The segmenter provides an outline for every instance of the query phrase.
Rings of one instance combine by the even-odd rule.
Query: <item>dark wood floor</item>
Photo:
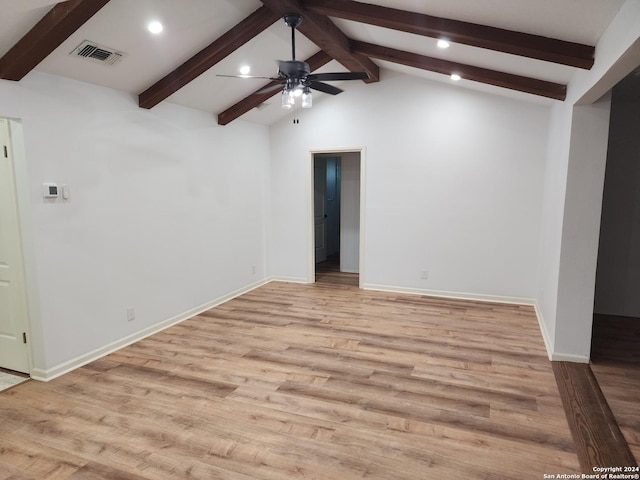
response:
[[[597,468],[608,466],[625,467],[633,467],[637,468],[637,464],[627,442],[622,433],[613,414],[591,369],[588,364],[568,362],[553,362],[553,367],[569,425],[576,447],[578,457],[583,473],[589,475],[598,472]]]
[[[591,368],[626,440],[637,462],[640,461],[640,319],[625,317],[601,315],[594,315],[594,322],[592,340]]]
[[[325,479],[433,480],[440,479],[490,480],[541,479],[546,474],[577,474],[580,468],[553,375],[532,307],[428,298],[420,296],[365,291],[345,285],[271,283],[45,384],[31,380],[0,394],[0,480],[87,479],[95,480],[192,479],[256,480]]]

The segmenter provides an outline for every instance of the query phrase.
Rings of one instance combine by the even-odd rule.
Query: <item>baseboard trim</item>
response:
[[[584,364],[588,364],[590,360],[588,356],[560,353],[562,352],[553,352],[551,356],[551,361],[562,362],[579,363]]]
[[[48,369],[33,368],[31,372],[31,378],[40,381],[47,382],[145,338],[168,328],[203,312],[273,281],[306,284],[310,284],[306,278],[277,276],[271,276],[227,294],[175,316],[148,327],[140,331]],[[363,284],[361,288],[368,290],[389,292],[465,300],[533,306],[535,310],[545,346],[550,360],[555,361],[565,361],[577,363],[589,363],[589,357],[553,352],[553,345],[548,335],[539,306],[535,300],[527,298],[511,297],[420,289],[374,284]]]
[[[540,330],[544,341],[548,356],[550,361],[580,363],[589,363],[590,359],[588,356],[562,353],[554,351],[554,344],[551,339],[547,330],[541,310],[537,302],[534,305],[534,306]]]
[[[47,370],[35,368],[31,371],[31,378],[40,381],[47,382],[103,357],[118,350],[168,328],[184,321],[205,311],[215,307],[230,300],[269,283],[270,279],[263,279],[222,296],[173,317],[167,319],[128,336],[110,343],[104,346],[48,369]]]
[[[534,307],[538,323],[545,346],[549,360],[552,361],[554,360],[553,355],[553,343],[550,338],[547,330],[541,310],[537,302],[535,302]]]
[[[421,295],[425,296],[486,302],[494,303],[513,304],[520,305],[535,306],[535,300],[530,298],[512,297],[491,295],[443,291],[422,289],[407,287],[401,287],[366,283],[361,287],[366,290],[380,291],[398,293]]]
[[[307,278],[297,277],[275,276],[269,276],[268,279],[267,283],[271,281],[290,283],[308,284],[310,283]]]

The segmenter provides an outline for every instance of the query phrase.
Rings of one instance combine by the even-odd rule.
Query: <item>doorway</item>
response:
[[[342,151],[340,152],[316,152],[312,153],[313,215],[313,243],[311,269],[313,282],[360,286],[362,275],[361,267],[362,219],[362,151]]]
[[[22,245],[16,188],[14,162],[9,120],[0,118],[0,368],[29,374],[29,353],[27,347],[27,334],[28,314]]]
[[[638,293],[640,286],[640,254],[637,246],[640,241],[640,167],[637,159],[640,148],[640,139],[637,134],[640,124],[640,66],[612,88],[612,98],[607,158],[602,206],[600,233],[597,263],[591,353],[591,359],[595,364],[610,363],[640,367],[640,297]]]

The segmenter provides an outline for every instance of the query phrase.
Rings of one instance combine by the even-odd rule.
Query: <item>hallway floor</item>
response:
[[[316,282],[321,283],[325,283],[337,285],[359,286],[359,275],[356,273],[348,273],[340,271],[340,258],[339,253],[334,253],[336,254],[329,255],[325,261],[323,262],[316,263]]]

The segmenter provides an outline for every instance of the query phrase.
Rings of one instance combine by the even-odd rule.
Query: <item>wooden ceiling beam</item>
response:
[[[57,4],[0,59],[0,78],[15,81],[19,81],[33,69],[106,4],[110,0],[69,0]]]
[[[352,72],[366,72],[369,77],[365,82],[369,83],[379,81],[379,68],[373,61],[365,56],[352,52],[349,46],[349,40],[339,28],[329,19],[325,16],[303,8],[298,0],[261,0],[263,4],[281,16],[290,13],[297,13],[303,15],[303,21],[298,30],[321,49]]]
[[[273,96],[282,92],[282,89],[266,92],[260,92],[264,89],[282,82],[272,81],[262,87],[224,111],[218,114],[218,125],[226,125],[267,100]],[[318,69],[332,60],[332,57],[322,50],[305,60],[309,65],[312,72]]]
[[[320,14],[434,38],[441,38],[453,42],[546,61],[590,70],[593,64],[595,48],[592,46],[524,33],[438,17],[349,0],[302,0],[301,4],[304,9]]]
[[[254,12],[180,66],[150,87],[139,95],[139,107],[150,109],[183,87],[273,24],[280,18],[279,14],[263,6]]]
[[[351,47],[353,51],[374,58],[447,75],[456,73],[465,79],[546,97],[558,100],[564,100],[566,96],[566,85],[559,84],[542,80],[511,74],[426,56],[358,41],[351,41]]]

